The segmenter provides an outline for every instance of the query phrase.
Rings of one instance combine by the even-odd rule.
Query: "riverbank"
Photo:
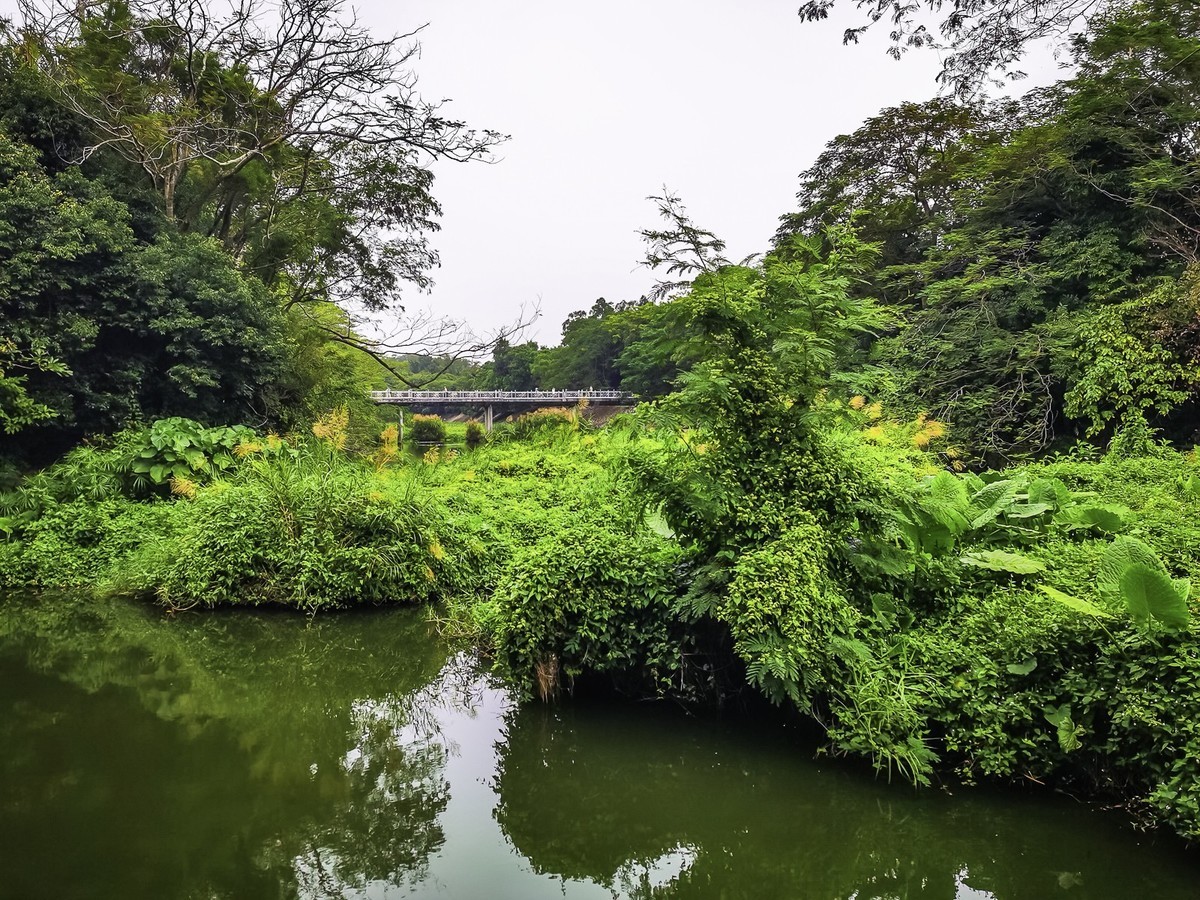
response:
[[[1139,825],[1163,824],[1193,842],[1200,837],[1200,685],[1197,632],[1186,578],[1200,578],[1200,504],[1195,457],[1162,450],[1137,458],[1064,459],[981,476],[948,472],[910,441],[888,445],[867,425],[828,430],[824,458],[873,478],[876,488],[855,494],[854,529],[799,508],[785,530],[714,557],[685,535],[686,521],[648,503],[645,475],[708,456],[690,435],[635,421],[596,432],[561,415],[531,426],[518,438],[456,453],[434,449],[412,459],[383,443],[371,453],[348,456],[333,433],[313,442],[244,436],[229,452],[231,464],[172,478],[142,498],[113,471],[120,447],[81,450],[27,485],[6,509],[25,503],[25,517],[0,549],[0,583],[12,591],[92,586],[100,596],[148,598],[175,610],[197,606],[282,604],[310,612],[381,604],[439,604],[445,630],[484,648],[507,681],[525,694],[567,694],[579,677],[604,678],[631,694],[707,702],[730,692],[753,690],[821,725],[831,751],[865,757],[883,774],[917,781],[1039,783],[1119,803]]]

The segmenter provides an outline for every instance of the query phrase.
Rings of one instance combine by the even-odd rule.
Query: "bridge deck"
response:
[[[635,401],[631,393],[614,390],[515,391],[433,391],[411,390],[370,391],[371,399],[378,403],[402,404],[455,405],[511,404],[542,406],[572,405],[582,400],[598,404],[630,404]]]

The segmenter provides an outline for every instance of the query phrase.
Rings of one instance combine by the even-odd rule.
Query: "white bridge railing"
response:
[[[631,393],[615,390],[587,390],[536,391],[486,391],[388,390],[370,392],[371,399],[378,403],[471,405],[508,403],[547,406],[573,404],[583,400],[599,403],[617,404],[634,402]]]

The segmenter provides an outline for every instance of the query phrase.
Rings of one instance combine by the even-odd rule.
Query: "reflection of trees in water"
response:
[[[335,828],[318,829],[316,836],[293,861],[300,898],[322,898],[364,891],[372,881],[399,886],[414,886],[427,877],[429,859],[442,845],[445,839],[437,820],[449,800],[449,786],[441,776],[448,755],[458,750],[443,732],[442,723],[448,715],[474,716],[484,684],[465,658],[451,659],[432,680],[412,692],[356,700],[350,708],[351,742],[339,764],[354,784],[368,787],[348,800],[351,807],[338,817]]]
[[[1107,824],[1035,797],[947,796],[874,781],[865,773],[825,766],[823,772],[804,758],[805,751],[768,732],[731,740],[720,727],[655,711],[640,716],[628,710],[523,708],[509,717],[507,742],[500,748],[497,819],[507,836],[538,873],[598,882],[619,895],[640,898],[724,897],[907,898],[950,900],[957,897],[1046,898],[1083,885],[1080,896],[1122,898],[1132,896],[1191,897],[1195,887],[1177,867],[1158,869],[1137,858],[1132,836],[1114,835]]]
[[[438,820],[450,796],[443,773],[448,749],[439,732],[437,709],[461,699],[439,675],[446,657],[415,611],[311,620],[296,616],[245,612],[164,620],[150,611],[122,603],[42,601],[0,605],[0,635],[9,656],[35,672],[30,689],[63,710],[49,724],[36,714],[38,704],[2,726],[5,745],[14,749],[0,765],[4,793],[11,784],[20,796],[0,810],[0,833],[26,832],[29,853],[46,858],[64,823],[76,830],[68,866],[97,895],[143,894],[147,888],[164,896],[324,896],[379,881],[399,883],[421,877],[430,856],[445,842]]]

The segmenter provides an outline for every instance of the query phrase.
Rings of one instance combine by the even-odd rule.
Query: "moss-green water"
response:
[[[570,705],[516,709],[503,689],[442,647],[416,611],[404,610],[316,618],[269,613],[185,614],[171,619],[127,603],[11,600],[0,605],[0,822],[6,852],[0,897],[550,897],[1063,898],[1194,898],[1200,862],[1163,838],[1158,844],[1064,798],[1014,794],[954,796],[876,780],[863,771],[809,758],[812,752],[787,730],[729,718],[691,717],[664,705]]]

